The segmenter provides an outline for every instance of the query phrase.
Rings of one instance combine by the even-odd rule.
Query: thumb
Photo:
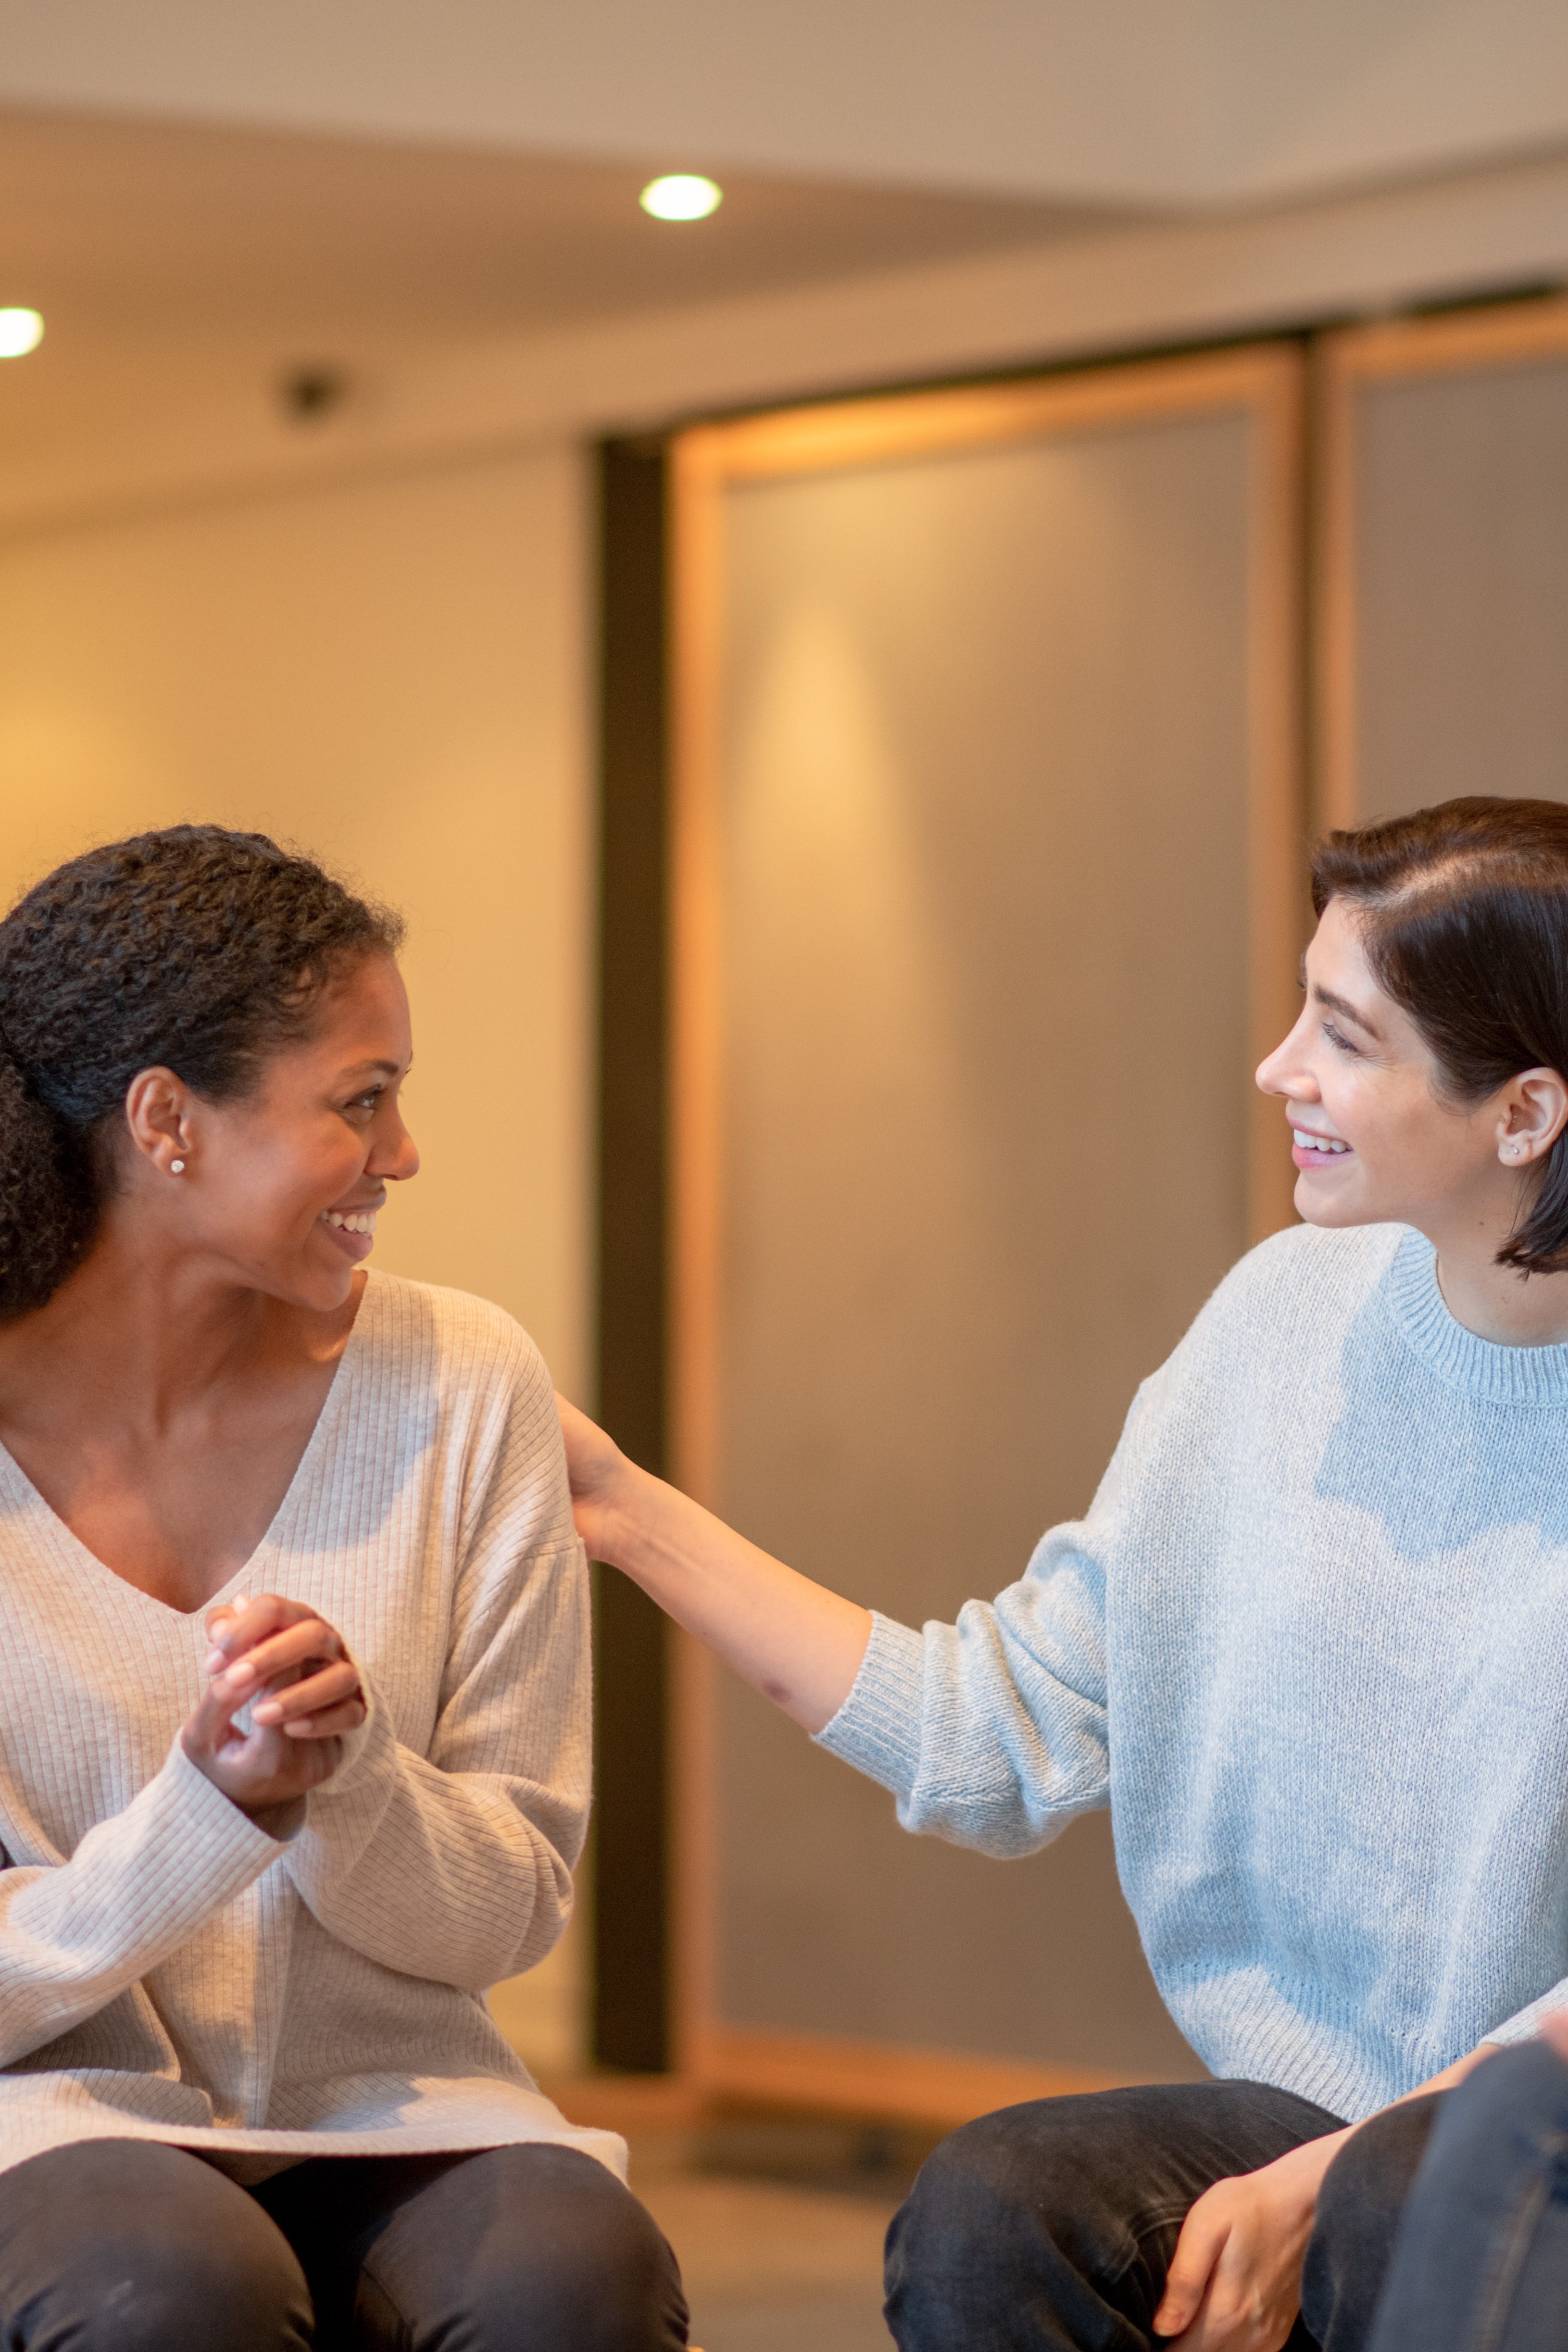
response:
[[[240,1702],[237,1698],[223,1696],[214,1683],[209,1685],[182,1728],[180,1744],[193,1761],[215,1755],[228,1735],[233,1715]]]

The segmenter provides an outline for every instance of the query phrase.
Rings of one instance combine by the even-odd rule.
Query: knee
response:
[[[567,2160],[597,2175],[574,2200],[571,2222],[551,2232],[548,2242],[529,2251],[525,2288],[529,2305],[550,2322],[539,2327],[539,2339],[582,2352],[666,2352],[687,2342],[687,2312],[677,2259],[646,2207],[595,2160],[574,2151],[562,2151]],[[506,2296],[507,2308],[515,2308],[515,2287]]]
[[[208,2246],[178,2229],[161,2230],[144,2242],[89,2242],[72,2270],[71,2295],[81,2314],[81,2334],[70,2341],[114,2347],[112,2352],[281,2352],[281,2347],[306,2347],[311,2340],[311,2307],[306,2282],[287,2242],[258,2214],[261,2229],[238,2229],[223,2244]]]
[[[1303,2266],[1302,2307],[1309,2329],[1321,2342],[1354,2334],[1367,2320],[1386,2273],[1405,2203],[1430,2133],[1438,2101],[1425,2097],[1385,2111],[1362,2126],[1336,2156],[1320,2187],[1313,2229]]]
[[[310,2303],[302,2272],[286,2241],[244,2192],[184,2152],[153,2144],[110,2142],[62,2150],[21,2168],[6,2217],[5,2272],[12,2341],[113,2347],[113,2352],[304,2352],[310,2340]]]
[[[1361,2126],[1336,2156],[1322,2181],[1317,2205],[1315,2233],[1326,2252],[1343,2262],[1358,2249],[1391,2241],[1431,2127],[1436,2102],[1426,2098],[1384,2111]]]
[[[886,2281],[890,2320],[932,2303],[963,2309],[970,2325],[977,2325],[993,2302],[1007,2302],[1026,2242],[1037,2263],[1064,2203],[1057,2195],[1051,2140],[1031,2132],[1028,2162],[1023,2162],[1015,2125],[1018,2110],[1002,2110],[967,2124],[943,2139],[921,2168],[910,2196],[890,2224],[887,2243]]]
[[[457,2342],[548,2344],[562,2352],[676,2352],[687,2343],[687,2311],[676,2258],[646,2208],[604,2166],[580,2150],[531,2144],[482,2153],[452,2170],[440,2184],[440,2198],[456,2198],[465,2205],[469,2227],[454,2224],[453,2242],[466,2241],[468,2252],[451,2308]],[[361,2284],[405,2311],[418,2296],[413,2279],[400,2276],[400,2259],[418,2254],[381,2240],[366,2264]]]

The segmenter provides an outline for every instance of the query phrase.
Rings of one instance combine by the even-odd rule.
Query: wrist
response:
[[[252,1823],[279,1843],[288,1843],[295,1836],[304,1822],[309,1799],[302,1795],[266,1806],[249,1807],[231,1799]]]
[[[624,1455],[602,1498],[595,1528],[595,1556],[635,1579],[647,1564],[656,1545],[655,1527],[663,1499],[671,1491],[658,1478]]]
[[[1301,2144],[1279,2161],[1290,2168],[1299,2185],[1314,2199],[1324,2177],[1340,2151],[1353,2135],[1354,2126],[1349,2126]]]

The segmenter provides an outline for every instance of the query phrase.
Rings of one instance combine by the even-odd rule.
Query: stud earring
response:
[[[176,1176],[182,1174],[185,1168],[185,1160],[182,1158],[176,1158],[170,1162],[170,1174]]]

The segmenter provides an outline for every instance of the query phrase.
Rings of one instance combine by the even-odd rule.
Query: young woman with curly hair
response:
[[[1026,2104],[965,2126],[934,2154],[889,2232],[888,2320],[904,2352],[1137,2352],[1157,2336],[1194,2352],[1276,2352],[1288,2340],[1350,2352],[1364,2343],[1401,2204],[1445,2086],[1568,1998],[1568,806],[1473,798],[1330,839],[1318,853],[1301,1019],[1257,1074],[1292,1130],[1300,1225],[1261,1244],[1226,1277],[1169,1361],[1143,1385],[1088,1517],[1047,1533],[1018,1583],[921,1632],[871,1613],[795,1574],[627,1462],[590,1423],[564,1409],[579,1524],[595,1557],[617,1565],[829,1748],[892,1790],[904,1825],[1005,1856],[1041,1848],[1079,1811],[1110,1806],[1122,1883],[1170,2011],[1218,2080]],[[1093,1146],[1064,1104],[1064,1149]]]
[[[185,825],[91,851],[41,881],[0,924],[0,2328],[6,2347],[113,2346],[117,2352],[280,2352],[310,2345],[662,2352],[687,2340],[674,2261],[623,2182],[620,2142],[571,2127],[536,2089],[488,2017],[483,1989],[544,1955],[565,1924],[590,1793],[586,1586],[546,1371],[509,1317],[476,1299],[367,1271],[378,1209],[419,1164],[398,1105],[412,1051],[395,920],[262,837]]]

